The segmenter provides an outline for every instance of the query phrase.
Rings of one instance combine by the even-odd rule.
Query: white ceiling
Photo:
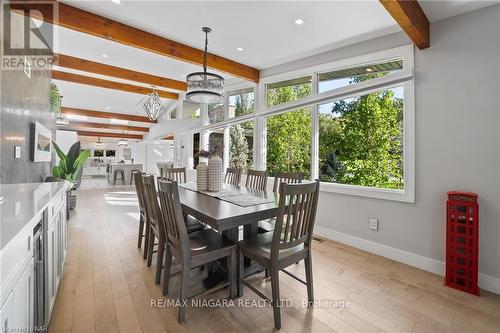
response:
[[[200,27],[209,26],[213,31],[209,37],[209,51],[213,53],[259,69],[266,68],[328,50],[402,30],[377,0],[357,1],[158,1],[133,1],[121,0],[121,4],[115,4],[111,0],[93,1],[62,0],[72,5],[138,28],[202,49],[205,39]],[[201,69],[196,65],[190,64],[63,28],[57,28],[56,43],[56,52],[117,66],[184,81],[186,74]],[[141,95],[59,81],[58,86],[63,96],[63,106],[131,114],[144,114],[137,104]],[[500,2],[496,1],[420,1],[421,5],[431,22],[460,14]],[[299,18],[305,22],[298,26],[293,22]],[[236,80],[225,73],[225,79]],[[243,52],[236,51],[241,47]]]

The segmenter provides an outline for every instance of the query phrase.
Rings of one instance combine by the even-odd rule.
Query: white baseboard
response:
[[[444,277],[445,266],[444,262],[388,246],[343,233],[319,226],[315,226],[315,234],[319,236],[339,242],[359,249],[385,257],[414,267],[440,275]],[[500,294],[500,278],[489,275],[483,273],[479,273],[479,285],[481,289],[487,290],[495,293]]]

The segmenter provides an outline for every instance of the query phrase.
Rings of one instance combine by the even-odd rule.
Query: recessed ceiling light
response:
[[[102,54],[103,59],[104,58],[108,58],[108,55],[106,54]]]
[[[373,69],[371,68],[366,68],[366,72],[373,72]]]
[[[297,19],[293,22],[297,25],[302,25],[304,22],[305,21],[299,18]]]
[[[112,2],[116,4],[120,4],[121,0],[111,0]]]
[[[243,50],[243,48],[239,47],[238,46],[237,51],[242,52]]]
[[[108,106],[106,106],[106,110],[110,110],[110,107]]]

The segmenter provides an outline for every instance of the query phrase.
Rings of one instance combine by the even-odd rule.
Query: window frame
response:
[[[213,124],[209,124],[204,120],[201,126],[190,130],[183,133],[201,132],[200,143],[208,144],[208,140],[203,140],[203,133],[212,129],[224,127],[228,133],[229,126],[248,121],[254,121],[253,168],[262,170],[266,169],[266,154],[267,150],[266,139],[267,134],[266,119],[271,116],[305,107],[312,107],[311,144],[311,180],[317,179],[319,175],[319,115],[318,106],[327,102],[360,96],[373,92],[402,86],[404,90],[403,133],[404,188],[401,190],[322,182],[319,189],[324,192],[412,203],[415,202],[415,115],[414,82],[414,45],[407,45],[390,49],[338,60],[332,62],[298,69],[261,78],[258,84],[248,82],[228,83],[225,88],[224,121]],[[339,70],[396,59],[402,59],[404,66],[402,70],[392,74],[323,92],[318,94],[318,74],[331,71]],[[312,95],[297,100],[273,106],[267,108],[266,85],[272,83],[293,79],[312,74]],[[228,112],[229,92],[247,88],[254,88],[254,113],[228,119]],[[228,155],[228,146],[225,139],[224,153]]]

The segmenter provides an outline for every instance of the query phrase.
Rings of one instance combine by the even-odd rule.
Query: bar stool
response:
[[[134,176],[134,173],[142,174],[142,170],[136,169],[132,169],[130,175],[130,185],[132,185],[134,178],[135,174]]]
[[[122,176],[120,178],[122,182],[123,185],[125,185],[125,181],[124,170],[122,169],[116,169],[118,170],[114,170],[113,183],[113,185],[116,185],[117,177],[118,175]]]

